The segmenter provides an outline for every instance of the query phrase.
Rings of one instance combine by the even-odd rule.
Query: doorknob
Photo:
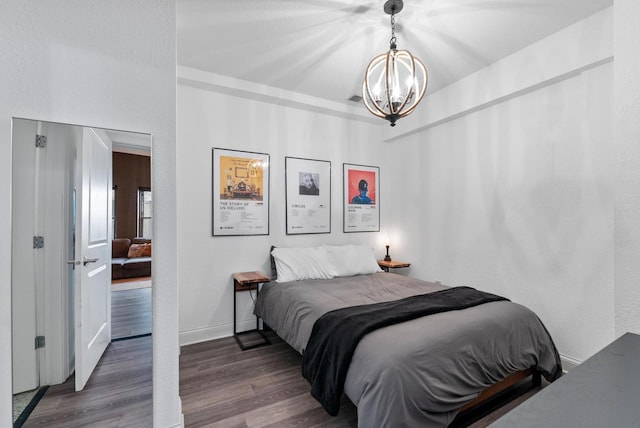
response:
[[[88,263],[94,263],[98,261],[100,259],[98,258],[93,259],[89,259],[85,256],[84,256],[82,262],[82,263],[85,267]],[[69,260],[65,263],[75,265],[80,265],[81,262],[79,261],[73,260]]]
[[[100,258],[89,259],[85,256],[83,256],[83,265],[85,266],[89,263],[94,263],[98,261],[99,259]]]

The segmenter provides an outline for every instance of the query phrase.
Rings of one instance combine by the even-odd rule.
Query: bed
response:
[[[517,372],[534,369],[551,382],[562,373],[558,352],[544,325],[532,311],[521,305],[505,300],[498,300],[463,309],[438,313],[387,326],[368,333],[359,341],[351,358],[343,387],[344,393],[358,407],[358,427],[446,427],[452,422],[459,410],[472,401],[485,389]],[[369,261],[369,251],[374,264],[372,249],[346,250],[341,247],[333,253],[312,256],[313,268],[290,261],[288,265],[275,257],[278,280],[265,285],[260,292],[254,312],[286,342],[304,356],[315,322],[324,315],[346,307],[375,304],[403,299],[449,289],[441,284],[428,282],[392,273],[381,272]],[[368,269],[355,269],[359,274],[351,275],[353,262],[362,264],[363,255]],[[298,259],[305,252],[295,248],[293,258]],[[326,265],[330,268],[324,273],[312,272]],[[297,269],[306,272],[303,276],[290,275]],[[281,275],[281,269],[292,271]]]

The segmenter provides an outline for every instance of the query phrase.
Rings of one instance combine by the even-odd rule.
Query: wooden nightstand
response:
[[[411,263],[395,261],[391,261],[379,260],[377,262],[380,267],[386,272],[389,272],[390,269],[403,268],[410,267]]]
[[[256,301],[259,294],[261,284],[270,282],[270,279],[258,271],[253,271],[251,272],[241,272],[233,274],[234,298],[234,306],[233,310],[234,322],[233,333],[235,339],[242,351],[270,344],[269,340],[265,335],[263,331],[259,329],[259,319],[256,315],[256,329],[238,332],[236,326],[236,294],[239,292],[256,290]],[[245,345],[239,336],[251,333],[255,333],[261,336],[262,340],[256,344]]]

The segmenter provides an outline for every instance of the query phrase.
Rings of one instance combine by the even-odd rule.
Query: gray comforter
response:
[[[445,427],[452,421],[459,408],[476,397],[480,391],[518,370],[534,366],[551,381],[561,374],[560,361],[554,345],[545,328],[534,313],[521,305],[507,301],[499,301],[463,310],[436,314],[376,330],[363,338],[356,349],[345,381],[345,393],[357,407],[359,427]],[[352,277],[267,284],[261,290],[255,311],[277,334],[299,352],[303,353],[314,323],[324,313],[342,307],[393,300],[447,288],[440,285],[390,273],[379,273]]]

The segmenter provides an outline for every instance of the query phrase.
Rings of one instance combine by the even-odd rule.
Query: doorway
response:
[[[153,238],[152,234],[153,214],[153,201],[151,185],[151,153],[143,151],[141,147],[132,148],[131,144],[124,146],[115,144],[113,155],[113,239],[112,254],[113,259],[112,282],[112,340],[119,340],[151,334],[151,290],[152,286],[151,267],[153,260]]]
[[[151,335],[152,330],[151,325],[152,314],[151,309],[151,297],[152,281],[150,276],[140,278],[116,280],[112,280],[112,341],[123,340]]]
[[[118,133],[145,141],[150,153],[150,135],[14,118],[12,141],[12,318],[13,394],[43,391],[47,386],[64,383],[69,378],[76,378],[76,390],[81,389],[111,341],[111,220],[111,146]],[[92,183],[92,190],[82,198],[78,189],[87,182]],[[90,212],[102,213],[100,218],[86,226]],[[79,233],[75,226],[83,225],[87,232]],[[98,289],[105,289],[104,298],[99,297]],[[78,272],[85,276],[79,279]]]

